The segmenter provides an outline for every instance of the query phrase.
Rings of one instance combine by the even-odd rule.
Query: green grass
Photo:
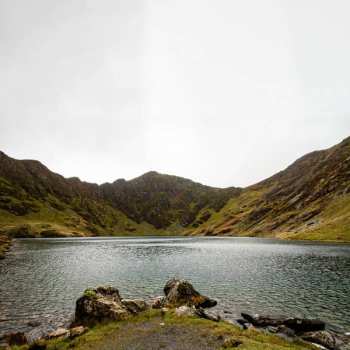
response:
[[[320,224],[313,228],[293,234],[287,233],[281,235],[281,238],[296,239],[303,239],[325,241],[329,241],[350,242],[350,195],[343,195],[331,199],[327,206],[317,218]]]
[[[350,194],[331,196],[326,200],[321,203],[316,201],[298,210],[286,208],[278,207],[278,205],[286,205],[282,202],[270,203],[262,200],[264,193],[269,192],[269,187],[262,188],[254,187],[242,191],[240,196],[233,198],[218,212],[213,212],[209,220],[195,228],[192,228],[185,233],[192,235],[202,234],[217,235],[224,235],[264,237],[274,237],[283,239],[350,242]],[[263,208],[269,205],[274,205],[273,210],[264,215],[261,220],[250,219],[250,215],[260,208]],[[308,220],[301,218],[305,215],[321,207],[322,209],[319,214]]]
[[[171,333],[175,328],[181,335],[181,341],[187,340],[183,336],[187,331],[188,337],[188,341],[196,342],[196,337],[200,337],[201,342],[208,340],[208,344],[214,340],[215,345],[212,349],[219,349],[224,339],[231,337],[242,342],[238,349],[245,350],[297,350],[314,349],[311,345],[297,341],[292,343],[274,335],[256,330],[242,330],[238,327],[222,321],[218,323],[202,319],[191,317],[178,317],[172,312],[168,312],[163,317],[158,310],[151,310],[125,321],[113,322],[91,328],[88,332],[73,340],[65,339],[59,339],[47,341],[47,350],[65,350],[69,349],[84,350],[91,349],[108,350],[127,349],[129,344],[134,344],[134,339],[149,347],[141,347],[141,349],[158,349],[159,345],[157,335],[165,331],[170,330],[169,336],[173,337],[174,344],[179,345],[173,349],[181,349],[181,344],[176,343],[177,336]],[[29,346],[15,347],[11,349],[22,350],[27,350]]]

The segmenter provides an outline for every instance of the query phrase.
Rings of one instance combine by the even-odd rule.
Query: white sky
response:
[[[350,1],[346,0],[115,0],[0,0],[0,149],[12,157],[38,159],[51,169],[65,176],[78,176],[83,180],[100,183],[121,178],[130,179],[150,170],[182,176],[213,186],[245,186],[263,179],[284,168],[300,156],[313,150],[329,147],[350,135]]]

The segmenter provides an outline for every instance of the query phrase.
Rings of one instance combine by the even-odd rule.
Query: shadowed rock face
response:
[[[197,308],[208,308],[213,307],[217,305],[216,301],[200,294],[200,293],[195,290],[191,283],[185,280],[171,279],[166,284],[164,288],[165,298],[164,304],[167,306],[175,307],[185,305],[189,306],[193,306]]]

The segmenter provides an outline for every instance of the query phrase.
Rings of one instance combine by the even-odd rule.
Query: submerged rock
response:
[[[117,288],[109,287],[99,287],[95,289],[87,289],[84,293],[84,295],[77,300],[74,320],[73,325],[82,325],[87,326],[102,322],[125,320],[130,316],[145,310],[147,308],[147,304],[142,300],[138,300],[122,299]]]
[[[200,294],[199,292],[195,290],[191,283],[185,280],[171,279],[166,284],[164,288],[165,298],[164,305],[171,307],[176,307],[180,306],[185,305],[204,308],[209,308],[217,305],[216,301]]]

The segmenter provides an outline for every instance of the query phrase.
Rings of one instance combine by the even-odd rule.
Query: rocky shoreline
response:
[[[84,293],[76,302],[74,318],[68,328],[59,328],[52,332],[43,336],[31,338],[25,333],[17,332],[6,334],[0,341],[0,349],[9,349],[13,346],[24,346],[23,349],[36,350],[52,349],[48,346],[53,339],[69,341],[81,336],[97,325],[106,324],[110,322],[124,322],[151,310],[158,310],[160,315],[172,314],[179,318],[186,317],[204,319],[214,323],[224,323],[248,332],[253,330],[257,332],[272,334],[278,336],[291,343],[298,343],[313,344],[320,348],[331,350],[350,350],[350,335],[336,333],[327,329],[325,322],[318,320],[284,317],[277,317],[257,315],[242,313],[242,317],[234,322],[222,320],[222,316],[211,313],[205,310],[218,305],[215,300],[201,294],[187,280],[171,279],[164,286],[164,296],[156,297],[149,301],[141,299],[125,299],[121,297],[118,289],[109,286],[105,287],[101,286],[94,289],[87,289]],[[223,337],[220,341],[221,348],[235,348],[243,344],[240,338],[235,339]]]

